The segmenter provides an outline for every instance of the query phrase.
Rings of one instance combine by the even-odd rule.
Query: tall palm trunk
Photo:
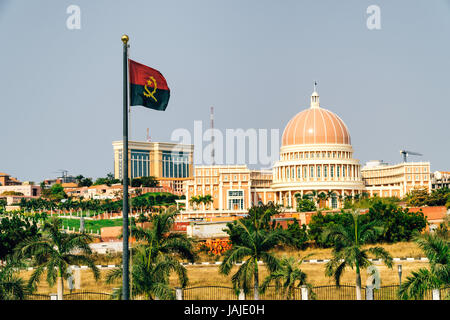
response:
[[[58,300],[63,300],[64,282],[64,280],[62,276],[60,275],[57,279],[57,294]]]
[[[257,259],[255,257],[255,264],[254,281],[254,300],[259,300],[259,279]]]
[[[356,298],[357,300],[361,300],[361,279],[359,265],[357,265],[356,268]]]

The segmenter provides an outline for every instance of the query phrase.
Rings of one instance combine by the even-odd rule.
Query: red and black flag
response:
[[[164,77],[159,71],[129,59],[129,71],[130,93],[130,105],[133,106],[137,105],[157,110],[164,111],[167,107],[170,96],[170,90]]]

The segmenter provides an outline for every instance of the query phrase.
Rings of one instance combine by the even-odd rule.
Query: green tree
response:
[[[340,279],[346,267],[350,267],[351,269],[355,268],[356,278],[356,294],[357,300],[361,300],[361,279],[360,270],[367,268],[372,265],[368,258],[368,254],[371,254],[377,258],[381,259],[386,266],[392,269],[392,257],[383,247],[373,247],[369,249],[362,249],[364,245],[376,239],[381,230],[379,221],[372,221],[368,223],[363,223],[358,210],[352,211],[352,222],[350,225],[346,224],[341,224],[329,226],[325,231],[323,237],[332,241],[334,247],[332,252],[333,258],[326,264],[325,275],[329,277],[333,277],[337,286],[340,286]]]
[[[49,198],[52,200],[59,200],[67,198],[67,194],[64,191],[64,189],[61,184],[53,184],[50,189]]]
[[[0,268],[0,300],[24,300],[27,294],[30,292],[26,285],[25,281],[21,278],[17,276],[17,271],[15,270],[16,264],[7,263],[8,264]]]
[[[408,208],[402,208],[391,202],[387,202],[380,199],[374,199],[366,218],[370,221],[378,220],[382,221],[384,226],[383,231],[377,240],[390,243],[401,241],[410,241],[412,238],[414,233],[423,231],[427,224],[427,221],[424,215],[421,211],[417,212],[410,212]]]
[[[37,224],[39,221],[39,216],[31,217],[19,217],[18,215],[14,215],[9,218],[4,218],[0,220],[0,261],[6,260],[6,258],[14,253],[14,248],[27,238],[32,237],[37,237],[39,234],[39,229]]]
[[[193,263],[196,258],[193,239],[189,238],[184,234],[170,232],[175,221],[175,218],[178,213],[175,209],[169,209],[161,214],[150,217],[151,227],[146,229],[132,225],[132,235],[141,243],[135,249],[136,259],[133,254],[133,264],[131,268],[132,278],[132,286],[133,294],[143,294],[149,299],[153,299],[157,297],[161,299],[174,299],[173,292],[169,285],[169,278],[171,271],[177,275],[179,282],[183,288],[188,284],[187,269],[180,263],[180,259],[185,259]],[[107,281],[110,283],[122,277],[120,269],[116,269],[108,274]],[[116,293],[119,297],[122,290],[121,286]]]
[[[91,269],[96,280],[100,278],[100,273],[94,262],[90,256],[92,252],[88,244],[92,241],[92,237],[86,234],[68,234],[60,231],[62,224],[60,219],[53,217],[50,221],[46,221],[42,228],[42,237],[37,237],[25,239],[17,248],[17,258],[22,259],[31,258],[36,268],[33,272],[28,282],[28,287],[31,289],[35,288],[43,273],[46,272],[46,280],[50,287],[57,283],[57,288],[58,300],[63,300],[64,280],[70,276],[68,269],[70,265],[86,265]]]
[[[142,185],[142,183],[141,178],[134,178],[132,179],[131,180],[131,187],[141,187]]]
[[[144,176],[146,177],[141,177],[142,186],[145,187],[158,187],[159,182],[158,181],[154,176]]]
[[[270,273],[265,279],[261,285],[260,292],[261,294],[265,293],[268,287],[271,283],[275,283],[275,290],[285,296],[285,300],[292,300],[293,298],[295,287],[299,288],[304,285],[308,287],[310,292],[312,293],[312,286],[307,280],[307,275],[300,268],[300,266],[304,260],[312,254],[310,254],[298,261],[292,257],[284,257],[280,262],[280,268]]]
[[[317,209],[317,208],[314,201],[309,199],[298,199],[297,202],[297,212],[309,212],[316,211]]]
[[[93,184],[94,185],[110,185],[110,180],[107,178],[97,178]]]
[[[0,199],[0,212],[2,212],[6,210],[7,201],[4,199]],[[24,200],[24,198],[20,199],[23,200]]]
[[[254,299],[259,300],[259,270],[258,261],[262,260],[269,272],[273,272],[279,268],[279,260],[269,251],[275,248],[278,244],[291,241],[287,233],[280,228],[270,229],[270,218],[273,213],[274,208],[266,205],[251,207],[248,217],[242,219],[236,220],[232,223],[227,224],[228,229],[224,230],[231,236],[232,248],[225,252],[222,263],[219,268],[219,272],[228,276],[235,263],[240,262],[247,258],[232,277],[232,283],[235,290],[237,291],[241,289],[247,294],[249,292],[252,279],[253,277]]]
[[[289,238],[293,241],[289,244],[298,249],[302,250],[306,248],[306,243],[308,240],[307,228],[305,224],[301,226],[298,220],[294,218],[294,222],[289,224],[287,229],[287,233],[291,236]]]
[[[423,299],[425,292],[432,289],[442,289],[448,287],[450,283],[450,252],[448,239],[441,238],[438,235],[428,234],[417,236],[415,240],[418,245],[422,250],[428,259],[429,263],[429,269],[422,268],[417,271],[412,271],[410,276],[402,283],[399,292],[400,299]],[[446,299],[450,299],[450,294],[447,294]]]

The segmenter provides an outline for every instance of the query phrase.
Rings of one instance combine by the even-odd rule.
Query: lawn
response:
[[[122,219],[104,219],[102,220],[84,220],[85,226],[85,230],[90,231],[94,233],[100,232],[100,228],[106,227],[121,226],[123,222],[122,223]],[[80,220],[78,219],[74,219],[60,218],[62,219],[64,228],[67,228],[68,225],[71,230],[74,228],[78,230],[80,226]]]

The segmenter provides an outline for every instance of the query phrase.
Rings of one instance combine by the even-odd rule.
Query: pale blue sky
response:
[[[193,120],[202,120],[208,126],[210,105],[215,107],[215,128],[279,128],[281,133],[291,117],[308,106],[314,80],[318,80],[321,105],[339,115],[349,128],[356,157],[364,164],[367,160],[380,159],[392,163],[401,162],[400,149],[419,151],[425,156],[410,159],[431,161],[432,170],[450,170],[449,126],[450,26],[450,6],[447,0],[417,1],[334,1],[264,1],[260,0],[194,1],[104,1],[94,0],[48,1],[0,0],[0,36],[2,40],[0,60],[0,128],[1,144],[0,170],[23,180],[39,181],[56,176],[59,169],[96,178],[113,171],[112,141],[122,139],[122,58],[121,35],[126,32],[131,38],[130,57],[163,72],[171,89],[171,99],[165,113],[134,106],[132,114],[131,139],[144,140],[149,126],[153,141],[167,141],[175,128],[193,129]],[[368,30],[366,8],[373,3],[381,7],[381,30]],[[71,3],[81,7],[81,30],[68,30],[66,9]]]

